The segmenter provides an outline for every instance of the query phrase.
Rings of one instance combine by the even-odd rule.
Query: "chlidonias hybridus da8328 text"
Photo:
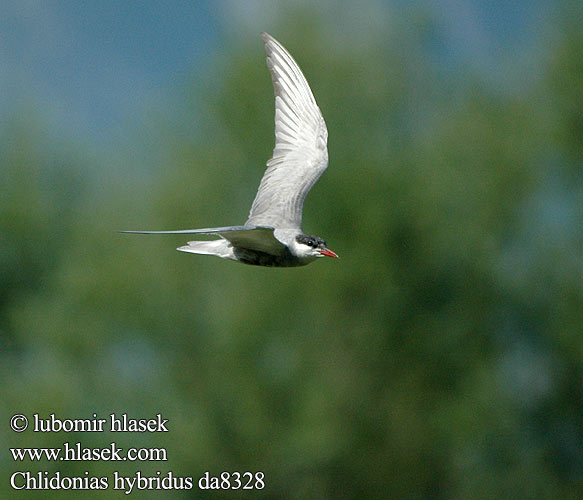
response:
[[[328,248],[324,240],[316,236],[304,234],[301,229],[303,203],[309,191],[327,167],[328,161],[326,125],[308,84],[298,65],[284,47],[266,32],[262,36],[267,54],[267,65],[271,74],[275,93],[275,146],[272,157],[269,161],[245,225],[198,229],[167,231],[120,231],[126,233],[153,234],[215,234],[221,238],[209,241],[192,241],[177,250],[198,254],[212,255],[248,264],[264,266],[291,267],[306,265],[320,257],[339,257]]]

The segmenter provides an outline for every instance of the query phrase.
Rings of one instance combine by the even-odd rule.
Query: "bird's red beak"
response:
[[[325,248],[320,250],[320,254],[326,256],[334,258],[339,258],[339,257],[336,253],[331,250],[327,249],[329,248]]]

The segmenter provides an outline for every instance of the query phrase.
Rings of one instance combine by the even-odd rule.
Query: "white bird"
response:
[[[272,157],[269,161],[245,225],[239,226],[168,231],[120,231],[124,233],[155,234],[205,234],[218,235],[219,239],[208,241],[191,241],[177,250],[198,254],[212,255],[248,264],[264,266],[291,267],[306,265],[323,256],[338,258],[337,254],[328,249],[324,240],[316,236],[303,234],[301,227],[303,205],[308,192],[328,166],[327,130],[323,117],[306,80],[299,67],[287,50],[269,34],[261,33],[267,55],[267,65],[272,77],[275,96],[275,146]]]

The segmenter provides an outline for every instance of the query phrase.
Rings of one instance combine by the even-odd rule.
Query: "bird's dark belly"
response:
[[[251,265],[270,267],[295,267],[305,265],[305,263],[296,258],[286,249],[286,252],[281,255],[274,255],[267,253],[238,247],[234,247],[234,254],[240,262]]]

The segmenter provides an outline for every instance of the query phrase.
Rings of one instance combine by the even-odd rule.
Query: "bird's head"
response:
[[[338,258],[338,254],[327,248],[326,243],[323,239],[316,236],[300,234],[296,237],[290,250],[299,258],[317,258],[327,256],[327,257]]]

